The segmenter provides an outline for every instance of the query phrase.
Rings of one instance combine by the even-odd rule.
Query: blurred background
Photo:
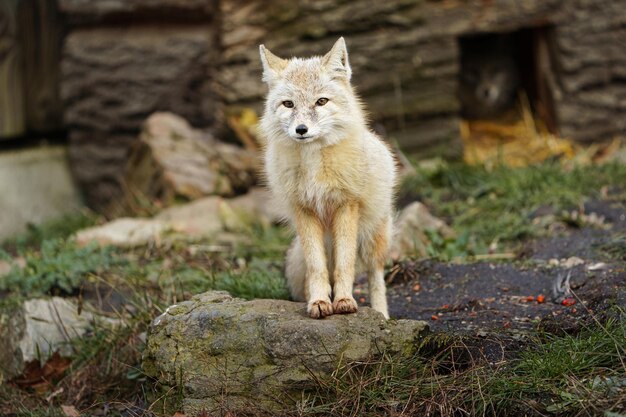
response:
[[[246,299],[290,299],[283,273],[284,255],[292,238],[262,186],[257,125],[267,87],[262,83],[258,44],[285,58],[326,53],[340,35],[346,38],[355,85],[368,109],[372,128],[393,145],[401,168],[395,228],[385,279],[392,318],[425,320],[440,337],[416,343],[418,356],[396,363],[357,359],[316,384],[310,394],[271,388],[272,401],[283,391],[299,405],[279,415],[542,415],[625,415],[624,349],[626,289],[626,0],[0,0],[0,416],[183,416],[200,407],[196,394],[218,402],[215,415],[231,416],[227,393],[239,404],[240,375],[249,375],[255,390],[270,372],[266,360],[236,338],[240,315],[210,322],[191,340],[189,353],[170,353],[186,335],[151,340],[151,322],[179,303],[171,316],[187,314],[181,302],[213,289]],[[254,355],[250,361],[238,352],[222,362],[239,375],[232,382],[219,365],[201,375],[214,353],[231,341]],[[360,306],[368,305],[367,277],[357,276],[353,293]],[[264,415],[264,402],[256,398],[244,415]],[[240,320],[272,329],[272,317]],[[286,349],[310,349],[315,343],[279,343]],[[321,335],[343,334],[330,319]]]
[[[593,0],[400,0],[380,1],[142,0],[1,0],[0,9],[0,239],[22,231],[27,223],[54,217],[85,204],[110,218],[128,211],[129,194],[167,200],[162,176],[198,176],[198,182],[210,181],[193,171],[170,173],[185,160],[160,161],[171,168],[154,168],[154,146],[139,146],[144,121],[155,112],[173,112],[198,130],[198,140],[212,147],[220,141],[255,151],[254,128],[266,88],[261,82],[258,46],[261,42],[282,57],[324,54],[339,36],[346,36],[356,86],[370,111],[372,127],[398,146],[410,158],[462,159],[470,163],[521,165],[556,156],[573,157],[579,144],[604,144],[626,133],[626,43],[624,2]],[[228,186],[193,191],[191,195],[215,193],[230,196],[244,192],[255,181],[253,168],[237,166]],[[233,155],[229,170],[242,158],[230,148],[216,156]]]

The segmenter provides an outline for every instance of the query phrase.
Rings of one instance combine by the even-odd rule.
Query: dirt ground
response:
[[[552,331],[573,331],[593,313],[602,312],[612,305],[626,306],[626,210],[624,204],[604,201],[595,201],[586,205],[584,212],[604,216],[605,229],[594,226],[566,227],[555,235],[524,242],[512,260],[455,264],[430,260],[418,261],[405,261],[395,266],[396,276],[388,275],[388,295],[391,317],[421,319],[429,322],[432,330],[470,335],[505,334],[522,338],[525,333],[540,328]],[[357,294],[361,294],[359,301],[366,302],[365,278],[357,280]],[[569,275],[570,294],[557,290],[559,281],[562,285]],[[536,215],[545,215],[551,211],[548,206]]]

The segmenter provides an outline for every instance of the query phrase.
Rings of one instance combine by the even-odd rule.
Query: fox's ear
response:
[[[340,37],[335,43],[330,51],[323,58],[322,62],[324,67],[335,75],[345,77],[350,81],[351,75],[351,68],[348,59],[348,54],[346,44],[344,38]]]
[[[288,61],[279,57],[275,55],[261,44],[259,47],[261,60],[263,67],[263,81],[269,84],[273,82],[279,78],[282,71],[287,67]]]

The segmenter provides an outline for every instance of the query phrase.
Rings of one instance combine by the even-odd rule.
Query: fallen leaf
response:
[[[430,319],[435,321],[439,319],[440,318],[436,315],[432,315],[431,317],[432,318]]]
[[[533,296],[527,296],[526,298],[526,302],[531,302],[535,300],[535,297]]]
[[[80,417],[80,413],[78,411],[74,406],[62,405],[61,404],[61,408],[66,417]]]
[[[12,381],[21,388],[31,388],[40,393],[45,392],[52,387],[53,382],[63,376],[64,372],[70,365],[70,359],[61,357],[59,353],[55,352],[46,362],[43,367],[38,360],[34,360],[26,364],[23,374]]]
[[[187,417],[187,415],[181,412],[177,412],[172,416],[175,417]]]
[[[567,298],[563,300],[562,303],[563,306],[570,306],[575,304],[576,302],[577,301],[573,298]]]
[[[419,292],[421,288],[421,286],[418,282],[418,284],[415,284],[412,288],[413,291],[415,292]]]

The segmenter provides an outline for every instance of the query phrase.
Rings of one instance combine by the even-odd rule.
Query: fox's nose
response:
[[[296,133],[300,134],[298,135],[303,135],[307,133],[308,129],[307,125],[301,124],[297,126],[295,130],[296,130]]]

